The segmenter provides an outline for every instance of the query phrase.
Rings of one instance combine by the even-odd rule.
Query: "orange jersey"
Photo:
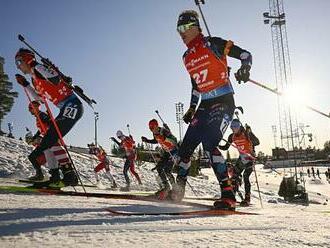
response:
[[[219,59],[209,47],[208,43],[203,36],[198,36],[192,43],[184,57],[184,63],[187,70],[190,75],[194,80],[196,84],[198,91],[202,93],[209,92],[215,89],[229,84],[228,72],[226,55],[222,55]]]
[[[44,95],[51,101],[56,105],[65,99],[69,96],[73,94],[73,92],[71,88],[61,79],[58,83],[53,83],[46,78],[58,77],[56,76],[59,76],[55,73],[49,70],[45,67],[42,65],[37,65],[34,70],[36,71],[32,74],[33,79],[33,83],[34,87],[39,94]],[[42,78],[36,75],[36,72],[42,75],[45,78]]]
[[[170,138],[165,136],[172,136],[170,132],[170,131],[167,130],[163,128],[158,128],[158,130],[159,130],[157,134],[154,134],[154,138],[160,145],[164,150],[168,152],[173,150],[177,146],[176,141],[176,140]]]
[[[237,135],[235,133],[233,136],[233,142],[239,149],[241,151],[244,153],[252,154],[253,152],[253,147],[252,142],[248,139],[244,133],[245,132],[241,132],[241,133]]]

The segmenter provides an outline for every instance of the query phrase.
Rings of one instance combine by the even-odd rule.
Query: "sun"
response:
[[[307,85],[303,84],[289,84],[283,89],[282,93],[285,100],[290,106],[299,111],[307,105],[310,100],[311,95],[310,93],[310,89],[308,89]]]

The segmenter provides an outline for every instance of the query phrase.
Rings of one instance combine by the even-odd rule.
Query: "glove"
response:
[[[142,142],[147,142],[148,139],[146,137],[142,136],[141,138]]]
[[[17,81],[21,86],[26,87],[30,84],[26,79],[25,77],[19,74],[16,74],[15,76]]]
[[[184,113],[183,119],[186,124],[190,123],[192,119],[194,114],[195,114],[195,109],[191,107],[190,107],[185,114]]]
[[[164,122],[163,126],[165,129],[170,130],[169,126],[165,123]]]
[[[249,73],[251,66],[249,65],[242,65],[240,69],[239,69],[235,75],[235,77],[239,84],[240,84],[242,80],[244,83],[248,81],[250,76],[250,71]]]

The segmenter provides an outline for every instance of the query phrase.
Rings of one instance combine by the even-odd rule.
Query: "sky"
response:
[[[71,76],[76,84],[82,87],[86,93],[97,101],[96,110],[92,109],[85,104],[85,111],[82,118],[65,138],[67,144],[85,146],[94,140],[94,118],[93,111],[99,112],[100,116],[98,123],[98,142],[106,148],[110,147],[109,137],[114,136],[118,128],[127,133],[126,125],[129,124],[131,132],[138,142],[142,135],[152,137],[147,124],[150,119],[156,117],[156,109],[178,137],[178,126],[175,121],[175,102],[183,102],[186,110],[190,100],[191,82],[182,62],[182,55],[186,48],[176,31],[176,21],[180,12],[189,9],[197,10],[193,0],[123,0],[119,1],[107,0],[60,0],[56,1],[38,0],[31,1],[17,0],[0,0],[0,55],[6,59],[5,70],[11,81],[15,82],[14,74],[18,73],[14,61],[15,52],[24,45],[16,38],[19,33],[43,55],[49,58],[66,74]],[[296,93],[303,101],[327,113],[330,111],[328,97],[330,90],[329,82],[330,54],[329,10],[330,0],[287,0],[284,4],[291,61],[292,77],[295,84],[302,85]],[[268,0],[233,0],[229,1],[207,0],[202,7],[212,35],[232,40],[237,45],[251,52],[253,56],[253,65],[251,71],[251,78],[275,88],[275,81],[270,26],[263,24],[262,13],[268,10]],[[244,113],[241,117],[243,123],[248,123],[261,142],[257,150],[270,154],[274,143],[271,125],[278,125],[277,104],[276,96],[250,83],[238,85],[232,76],[236,105],[244,106]],[[5,118],[2,129],[7,130],[7,122],[14,122],[14,136],[24,136],[26,126],[35,131],[34,120],[27,110],[27,100],[21,87],[14,82],[14,89],[20,93],[12,110]],[[322,148],[325,141],[330,139],[330,120],[300,106],[297,110],[298,122],[311,126],[305,131],[314,133],[314,141],[310,145]],[[240,67],[240,61],[228,59],[230,65],[235,72]],[[231,133],[228,129],[225,138]],[[59,110],[54,109],[55,116]]]

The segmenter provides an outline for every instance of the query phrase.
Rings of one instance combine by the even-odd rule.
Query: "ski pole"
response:
[[[205,4],[205,0],[194,0],[196,5],[198,6],[200,14],[201,14],[203,21],[207,30],[209,36],[211,37],[211,36],[207,23],[202,10],[200,4],[200,3]]]
[[[129,136],[131,136],[130,129],[130,127],[128,123],[127,126]]]
[[[248,81],[262,88],[275,94],[279,96],[284,96],[283,92],[279,92],[277,89],[273,89],[261,83],[251,79],[248,80]],[[330,114],[327,114],[309,105],[307,105],[305,104],[304,106],[312,111],[324,116],[328,118],[330,118]]]
[[[63,139],[63,137],[60,130],[52,113],[48,104],[47,100],[43,94],[42,97],[42,98],[44,102],[46,108],[50,118],[54,126],[59,137],[60,142],[64,148],[67,154],[72,165],[72,167],[78,178],[82,186],[85,193],[87,193],[85,188],[84,184],[83,184],[78,172],[73,162],[73,160],[71,156]]]
[[[83,89],[76,85],[73,85],[72,82],[72,78],[69,77],[64,75],[59,69],[59,68],[54,65],[49,59],[45,58],[33,48],[30,44],[26,42],[24,37],[20,34],[19,33],[18,38],[22,43],[23,43],[38,56],[40,57],[42,63],[47,66],[51,68],[58,73],[61,78],[66,84],[66,85],[71,89],[93,109],[94,109],[93,104],[96,104],[96,101],[93,99],[87,96],[83,91]]]
[[[253,161],[253,165],[251,166],[253,166],[253,170],[255,175],[257,187],[260,201],[261,206],[263,209],[263,205],[261,195],[259,186],[258,179],[255,167],[255,163]]]
[[[41,120],[39,115],[36,115],[36,117],[41,126],[42,131],[45,132],[46,132],[46,128],[44,124]],[[32,103],[32,99],[28,92],[26,88],[24,86],[24,90],[27,97],[30,103]],[[32,104],[31,104],[33,109],[35,112],[36,114],[37,112],[37,111],[36,107]]]

